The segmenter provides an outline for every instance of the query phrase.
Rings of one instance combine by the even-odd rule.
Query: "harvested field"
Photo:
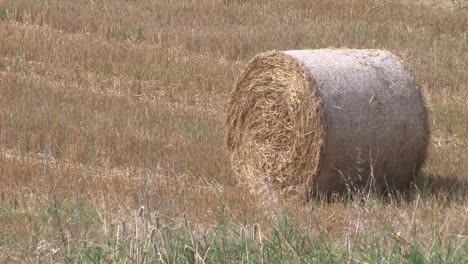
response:
[[[468,42],[466,1],[355,0],[351,1],[300,0],[258,1],[225,0],[171,1],[73,0],[0,0],[0,263],[131,263],[240,263],[380,263],[467,263],[467,250],[468,104]],[[427,106],[430,135],[426,160],[409,194],[397,193],[384,199],[367,193],[351,201],[344,195],[336,195],[328,202],[317,200],[304,204],[302,199],[275,199],[262,193],[253,193],[236,179],[226,142],[225,120],[231,92],[241,72],[256,54],[273,50],[343,49],[386,49],[406,62],[420,87]]]

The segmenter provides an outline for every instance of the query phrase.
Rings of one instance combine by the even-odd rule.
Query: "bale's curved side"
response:
[[[302,62],[317,84],[320,96],[324,103],[326,130],[326,143],[322,156],[323,165],[319,173],[309,178],[308,186],[315,192],[342,191],[347,188],[356,189],[374,182],[376,187],[385,188],[403,187],[409,184],[425,159],[429,135],[428,129],[427,114],[420,89],[407,68],[399,59],[388,51],[376,50],[334,50],[326,49],[311,51],[286,51],[285,53]]]
[[[265,53],[257,55],[246,67],[233,91],[228,109],[228,142],[233,167],[238,175],[252,187],[265,182],[276,188],[289,190],[304,186],[312,193],[340,191],[362,187],[369,183],[376,183],[377,187],[398,187],[408,185],[424,160],[429,136],[426,111],[420,90],[408,70],[401,61],[389,52],[378,50],[340,50],[324,49]]]

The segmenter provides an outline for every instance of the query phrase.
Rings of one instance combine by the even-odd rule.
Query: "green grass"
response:
[[[138,26],[134,27],[123,27],[119,29],[118,28],[114,34],[114,37],[119,40],[128,40],[136,42],[140,42],[140,41],[144,40],[144,30],[143,25],[139,24]]]
[[[0,7],[0,21],[8,20],[10,15],[10,13],[9,9],[4,7]]]
[[[25,214],[22,212],[10,207],[0,204],[0,222],[5,221],[14,221],[25,217]]]
[[[432,111],[432,117],[435,122],[442,125],[445,131],[450,134],[458,132],[459,133],[466,133],[467,126],[463,120],[465,114],[457,108],[450,105],[444,104],[438,104],[433,106]]]
[[[28,247],[22,252],[27,252],[34,247],[39,261],[60,262],[105,263],[111,262],[188,263],[465,263],[468,259],[466,237],[457,241],[443,242],[436,226],[434,226],[434,238],[429,241],[422,240],[416,231],[409,237],[402,237],[396,230],[369,230],[363,237],[347,234],[342,241],[332,240],[324,233],[317,234],[306,228],[302,228],[295,224],[293,220],[286,216],[282,216],[275,220],[272,229],[264,232],[257,224],[237,223],[223,217],[210,229],[203,232],[194,230],[198,223],[193,223],[185,217],[183,223],[176,223],[161,216],[158,211],[147,212],[143,209],[121,221],[116,221],[101,219],[98,211],[84,201],[69,200],[61,196],[46,206],[42,212],[41,221],[35,229],[34,241],[29,245],[19,244]],[[11,210],[2,207],[0,211],[0,221],[15,218],[17,214]],[[0,231],[0,241],[5,241],[4,235]],[[71,231],[80,230],[79,234]],[[65,234],[61,234],[64,230],[68,230]],[[92,233],[93,239],[88,239]]]

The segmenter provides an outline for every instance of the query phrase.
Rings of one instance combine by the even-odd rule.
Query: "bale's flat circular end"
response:
[[[317,173],[319,166],[322,146],[324,141],[324,109],[317,87],[302,63],[291,56],[281,52],[270,52],[257,55],[250,61],[238,80],[232,92],[228,107],[227,130],[227,142],[231,155],[231,161],[236,174],[240,180],[255,189],[264,184],[283,191],[299,191],[306,183],[309,176]]]

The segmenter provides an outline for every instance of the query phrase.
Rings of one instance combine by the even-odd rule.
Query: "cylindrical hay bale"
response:
[[[388,51],[378,50],[325,49],[321,50],[300,50],[262,53],[251,60],[239,78],[230,98],[227,121],[227,143],[230,151],[232,165],[236,174],[253,189],[266,185],[283,191],[302,191],[305,186],[306,195],[324,193],[339,192],[371,186],[381,188],[397,188],[409,185],[424,161],[429,137],[427,113],[420,89],[405,65],[395,56]]]

